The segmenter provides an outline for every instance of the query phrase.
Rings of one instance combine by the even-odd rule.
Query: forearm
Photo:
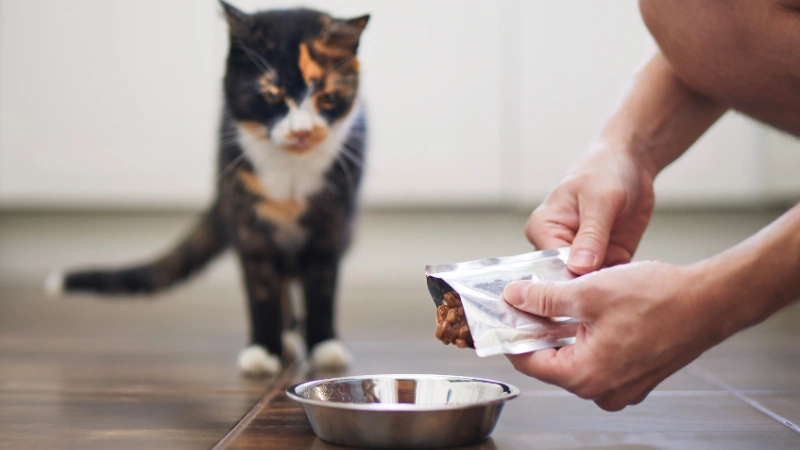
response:
[[[764,320],[777,311],[800,298],[800,203],[788,212],[755,235],[738,245],[716,256],[689,267],[695,273],[699,292],[698,301],[707,303],[710,308],[704,308],[704,313],[713,314],[719,318],[722,339]]]
[[[647,168],[653,177],[670,163],[676,159],[690,146],[726,111],[726,107],[689,89],[683,82],[678,79],[661,53],[657,52],[638,74],[630,90],[598,137],[594,147],[605,149],[609,148],[629,152]]]

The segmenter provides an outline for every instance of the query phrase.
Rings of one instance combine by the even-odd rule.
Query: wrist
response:
[[[800,227],[800,203],[758,233],[736,246],[711,258],[688,267],[700,301],[704,304],[706,317],[713,317],[723,324],[724,334],[730,335],[761,322],[779,310],[800,298],[800,256],[800,236],[797,232]]]
[[[745,328],[749,322],[748,317],[753,313],[742,309],[741,293],[727,281],[730,277],[735,276],[733,268],[716,258],[711,258],[685,267],[687,274],[688,301],[695,317],[699,319],[702,326],[708,327],[707,331],[711,346],[721,342]]]
[[[769,279],[775,275],[768,261],[769,257],[754,249],[750,251],[739,251],[735,248],[689,266],[697,291],[697,301],[704,303],[702,312],[708,317],[713,317],[720,327],[719,331],[721,339],[725,339],[738,332],[762,322],[783,305],[779,300],[780,294],[776,288],[779,281]]]
[[[651,180],[654,180],[657,174],[666,166],[658,164],[651,147],[643,141],[631,135],[627,138],[613,137],[601,137],[594,141],[589,150],[589,153],[604,153],[617,155],[621,155],[632,161],[634,165],[648,174]]]

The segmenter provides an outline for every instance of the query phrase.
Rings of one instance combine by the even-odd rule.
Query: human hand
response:
[[[560,386],[582,398],[592,400],[605,411],[618,411],[631,404],[638,404],[662,381],[732,333],[732,328],[720,313],[719,299],[731,297],[718,293],[703,272],[695,268],[675,266],[657,262],[643,262],[604,269],[569,281],[544,283],[519,282],[509,283],[504,292],[505,301],[521,310],[545,317],[570,316],[581,320],[575,343],[558,349],[548,349],[520,355],[506,355],[516,370],[551,384]]]
[[[589,152],[567,175],[561,183],[532,214],[525,228],[526,237],[539,249],[547,249],[571,246],[569,269],[574,273],[582,275],[604,267],[630,262],[650,219],[654,204],[653,181],[655,173],[630,154],[610,148],[600,148]]]

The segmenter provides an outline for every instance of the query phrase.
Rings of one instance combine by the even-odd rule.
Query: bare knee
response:
[[[800,0],[766,0],[762,1],[740,0],[640,0],[640,10],[645,23],[678,77],[694,90],[766,122],[795,133],[800,133],[800,120],[797,113],[800,100],[800,36]]]

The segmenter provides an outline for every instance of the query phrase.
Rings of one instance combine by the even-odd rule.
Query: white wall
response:
[[[595,1],[454,0],[387,2],[360,0],[316,0],[303,3],[342,16],[373,14],[361,47],[364,87],[371,120],[371,151],[364,195],[370,205],[433,205],[510,204],[529,209],[542,199],[586,146],[618,100],[634,68],[641,63],[650,44],[633,0]],[[220,82],[226,45],[225,27],[215,0],[0,0],[0,206],[23,206],[200,207],[211,198]],[[800,150],[796,140],[775,138],[765,129],[739,117],[727,117],[657,180],[658,201],[667,204],[750,203],[772,196],[792,197],[800,191],[786,163]],[[244,10],[296,6],[294,1],[232,0]]]
[[[210,1],[201,6],[190,1],[138,0],[134,1],[76,0],[2,0],[0,12],[0,200],[3,204],[40,205],[62,204],[89,205],[177,205],[204,201],[210,194],[218,96],[221,28]]]

